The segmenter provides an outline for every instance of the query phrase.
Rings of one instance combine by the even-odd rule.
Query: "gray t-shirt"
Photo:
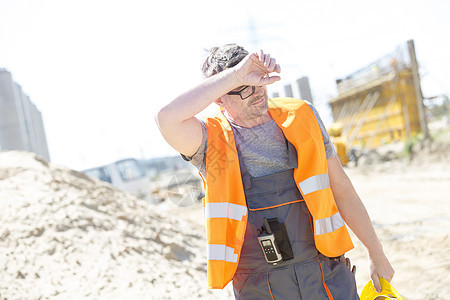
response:
[[[288,151],[286,139],[282,131],[273,120],[258,126],[250,128],[240,126],[230,120],[229,121],[232,127],[235,138],[236,145],[250,176],[255,177],[260,177],[285,171],[291,168],[288,164]],[[204,121],[200,120],[202,125],[203,137],[201,145],[195,154],[191,157],[182,156],[185,160],[189,161],[197,168],[204,178],[206,178],[206,155],[208,135]],[[334,157],[336,153],[329,136],[317,111],[311,103],[305,101],[311,108],[315,115],[321,130],[324,142],[327,160]]]

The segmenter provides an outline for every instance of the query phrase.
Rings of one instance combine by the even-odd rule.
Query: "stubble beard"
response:
[[[251,118],[256,118],[260,117],[265,114],[268,110],[268,99],[266,94],[265,92],[262,96],[255,99],[248,103],[248,116]],[[264,99],[262,103],[256,105],[252,105],[262,99]]]

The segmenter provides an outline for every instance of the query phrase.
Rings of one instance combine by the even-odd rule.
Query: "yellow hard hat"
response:
[[[398,300],[404,300],[388,281],[383,278],[380,277],[380,281],[382,290],[380,293],[376,292],[376,291],[372,283],[372,281],[367,282],[361,293],[360,298],[362,300],[382,300],[386,299],[393,300],[391,299]]]

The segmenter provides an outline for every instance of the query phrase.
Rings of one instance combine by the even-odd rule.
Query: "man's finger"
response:
[[[261,62],[264,62],[264,54],[263,50],[259,50],[258,53],[258,57]]]
[[[276,64],[274,70],[275,72],[280,73],[281,72],[281,68],[279,64]]]
[[[376,275],[374,276],[372,276],[372,282],[375,289],[379,294],[381,291],[381,285],[379,277]]]
[[[271,58],[270,61],[268,68],[269,73],[270,72],[273,72],[276,65],[276,62],[275,58]]]
[[[260,82],[261,85],[268,85],[280,80],[281,79],[280,76],[269,76],[271,77],[266,77],[262,78],[262,80]]]
[[[264,59],[264,64],[266,68],[268,68],[270,64],[270,60],[271,60],[270,54],[265,54]]]

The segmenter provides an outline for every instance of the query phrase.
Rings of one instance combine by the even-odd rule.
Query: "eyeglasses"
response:
[[[242,100],[244,100],[248,98],[255,93],[255,86],[244,86],[241,90],[237,91],[231,91],[226,94],[231,95],[238,95],[240,96]]]

